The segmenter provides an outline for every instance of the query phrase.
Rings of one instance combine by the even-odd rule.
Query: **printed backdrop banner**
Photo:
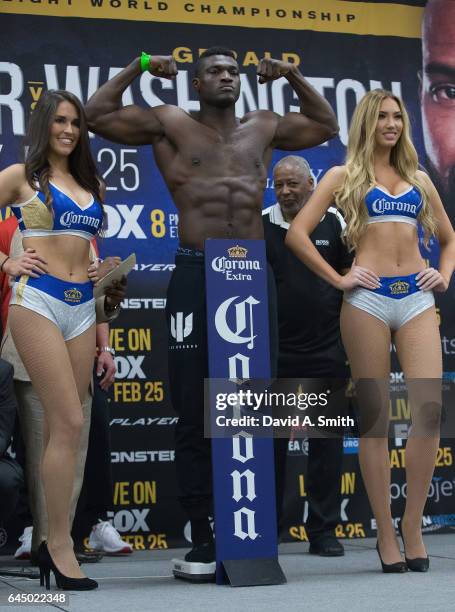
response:
[[[304,152],[317,178],[344,157],[349,122],[355,105],[367,91],[382,86],[402,96],[410,112],[415,141],[424,166],[430,123],[426,122],[426,139],[422,127],[418,74],[422,67],[420,25],[425,3],[417,1],[387,2],[363,2],[291,0],[258,2],[254,0],[193,2],[142,0],[62,0],[36,3],[31,0],[0,0],[2,47],[0,62],[0,169],[21,160],[23,137],[28,115],[46,88],[67,88],[85,102],[95,90],[143,51],[174,56],[178,65],[178,77],[172,81],[143,74],[126,90],[122,101],[147,107],[164,103],[177,104],[190,113],[199,107],[191,81],[196,60],[201,50],[213,45],[225,45],[236,51],[241,71],[242,92],[236,108],[238,116],[257,109],[270,109],[280,114],[299,110],[297,98],[285,79],[259,85],[255,72],[260,57],[267,56],[295,62],[313,86],[326,97],[336,112],[340,128],[339,137]],[[101,254],[127,255],[135,250],[139,263],[129,277],[128,293],[121,316],[111,330],[111,342],[116,351],[117,378],[110,396],[114,499],[109,515],[118,531],[139,550],[184,545],[189,530],[176,498],[173,434],[176,417],[169,400],[166,361],[165,295],[178,241],[178,213],[156,166],[150,146],[123,146],[94,136],[91,140],[94,157],[107,185],[106,208],[109,228],[100,243]],[[373,536],[375,529],[358,468],[356,441],[346,441],[340,537]],[[291,439],[285,526],[282,536],[286,541],[306,539],[304,520],[307,509],[304,474],[306,442]],[[453,441],[442,441],[425,520],[429,531],[450,520],[449,513],[454,500]],[[455,376],[455,319],[453,315],[454,289],[441,302],[441,331],[446,377]],[[391,490],[395,517],[400,514],[405,496],[403,442],[399,438],[391,451],[393,478]],[[453,91],[445,80],[431,88],[429,103],[450,109]],[[12,550],[23,525],[15,521],[0,538]],[[269,177],[263,205],[274,203],[273,182]],[[392,418],[401,405],[391,399]],[[444,134],[453,139],[454,120]],[[286,154],[282,151],[274,151],[273,163]],[[395,365],[392,382],[402,376]]]

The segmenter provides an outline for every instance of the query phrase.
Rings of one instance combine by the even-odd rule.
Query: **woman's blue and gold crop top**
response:
[[[411,186],[404,192],[395,196],[391,194],[381,187],[376,185],[367,194],[365,198],[365,204],[367,208],[369,218],[368,224],[379,222],[402,222],[417,226],[417,218],[421,210],[423,203],[420,191],[415,186]]]
[[[52,197],[52,211],[45,204],[45,194],[38,190],[31,199],[23,203],[10,206],[18,221],[19,227],[23,237],[46,236],[57,234],[62,234],[78,236],[90,240],[97,235],[101,228],[103,220],[103,210],[101,204],[92,197],[91,202],[83,208],[54,184],[49,182],[49,186]]]

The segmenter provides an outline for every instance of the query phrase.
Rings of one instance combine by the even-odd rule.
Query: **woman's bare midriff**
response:
[[[88,280],[88,274],[87,270],[90,264],[89,255],[90,245],[89,241],[81,237],[62,234],[42,237],[29,237],[23,239],[23,245],[24,249],[31,248],[35,249],[37,254],[46,261],[49,274],[63,280],[83,283]]]
[[[356,264],[369,269],[379,276],[390,276],[409,275],[422,271],[427,265],[420,253],[418,242],[417,229],[410,224],[395,222],[382,222],[368,225],[365,233],[360,241],[356,254]]]

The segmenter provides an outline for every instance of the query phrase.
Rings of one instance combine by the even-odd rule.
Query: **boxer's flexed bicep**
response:
[[[301,113],[293,112],[289,112],[283,117],[279,117],[274,138],[273,145],[276,148],[290,151],[303,149],[319,145],[333,137],[334,133],[326,124],[316,121],[308,117]]]
[[[300,101],[300,112],[289,112],[284,116],[278,118],[272,147],[287,150],[297,150],[318,145],[335,136],[338,131],[337,119],[331,107],[325,98],[316,91],[302,75],[297,65],[272,58],[265,58],[260,61],[257,70],[260,83],[264,83],[282,78],[286,79]]]
[[[144,70],[148,70],[152,75],[164,78],[174,78],[177,73],[175,61],[171,56],[148,56],[148,66],[144,66],[142,58],[136,58],[125,68],[99,88],[86,104],[85,108],[89,129],[95,133],[113,141],[123,144],[138,145],[154,143],[155,139],[164,135],[164,130],[159,111],[163,107],[146,108],[135,105],[122,106],[122,95],[127,88]]]
[[[89,121],[89,128],[98,135],[117,143],[129,145],[141,145],[153,143],[154,139],[163,135],[164,131],[163,126],[158,117],[157,109],[147,108],[143,108],[136,105],[129,105],[122,108],[98,117],[95,122]]]

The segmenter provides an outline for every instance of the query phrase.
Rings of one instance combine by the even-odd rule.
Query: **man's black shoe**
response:
[[[339,542],[335,536],[331,535],[325,535],[320,537],[315,541],[310,543],[309,553],[312,554],[328,557],[343,556],[345,554],[343,545]]]
[[[216,569],[215,554],[215,546],[213,541],[202,544],[194,545],[191,551],[186,554],[183,560],[177,559],[173,559],[173,573],[176,578],[198,583],[211,582],[215,580]]]
[[[215,562],[215,549],[214,542],[207,543],[196,545],[186,554],[184,558],[186,562],[205,563],[211,563]]]

